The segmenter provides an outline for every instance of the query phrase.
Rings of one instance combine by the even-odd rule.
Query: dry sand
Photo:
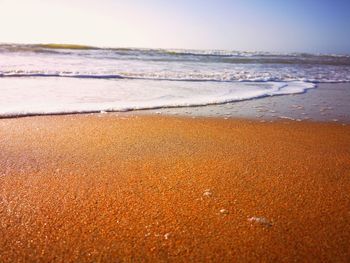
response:
[[[252,121],[213,119],[194,119],[146,116],[121,118],[107,115],[39,117],[0,120],[0,262],[64,262],[175,261],[179,262],[202,261],[230,262],[234,261],[328,261],[345,262],[350,260],[350,127],[337,124],[296,122],[261,123]]]

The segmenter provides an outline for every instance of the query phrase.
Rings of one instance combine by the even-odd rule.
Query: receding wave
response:
[[[201,106],[253,99],[269,96],[301,93],[316,86],[312,83],[298,82],[198,82],[199,83],[168,81],[163,82],[148,80],[139,80],[103,81],[96,79],[89,79],[59,78],[54,79],[32,78],[0,78],[0,87],[12,87],[9,89],[5,89],[0,98],[0,117],[9,117],[38,115],[99,112],[103,111],[111,112],[165,108]]]

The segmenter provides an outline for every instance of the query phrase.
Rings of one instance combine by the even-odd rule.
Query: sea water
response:
[[[122,111],[174,107],[195,106],[217,104],[278,95],[301,93],[315,87],[317,83],[333,83],[350,82],[350,56],[315,54],[278,54],[262,52],[179,50],[149,49],[101,48],[82,46],[60,45],[25,45],[1,44],[0,49],[0,116],[4,117],[49,114],[76,113],[108,111]]]

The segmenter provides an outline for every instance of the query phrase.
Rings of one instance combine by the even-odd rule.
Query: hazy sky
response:
[[[350,53],[350,0],[171,0],[29,0],[0,0],[0,42],[39,43],[71,43],[119,47],[181,48],[278,51],[287,51],[337,53]]]

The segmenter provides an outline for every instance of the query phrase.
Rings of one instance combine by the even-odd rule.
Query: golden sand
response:
[[[230,262],[235,261],[324,261],[345,262],[350,260],[350,126],[321,123],[302,123],[290,122],[262,123],[236,120],[200,119],[143,116],[122,118],[107,114],[102,117],[98,115],[36,117],[0,120],[0,262],[64,262],[175,261],[179,262],[200,261]]]

